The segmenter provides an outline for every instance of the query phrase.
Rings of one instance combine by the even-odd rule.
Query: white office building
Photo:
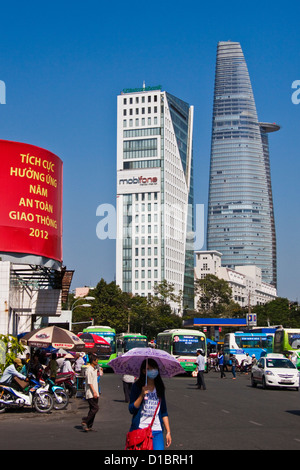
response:
[[[228,268],[221,265],[222,254],[217,251],[211,250],[209,251],[195,251],[196,263],[194,272],[195,274],[195,280],[205,278],[207,274],[211,274],[228,282],[232,290],[232,299],[243,307],[249,306],[261,305],[273,300],[277,297],[277,290],[273,285],[262,281],[262,269],[254,265],[235,266],[235,269]],[[200,296],[196,295],[195,300],[195,308],[197,308],[197,303]]]
[[[125,89],[118,97],[117,140],[117,232],[116,255],[116,282],[124,291],[143,296],[153,294],[154,285],[164,280],[174,284],[176,294],[182,291],[184,300],[180,309],[177,304],[173,306],[179,314],[185,306],[193,308],[194,282],[193,239],[188,240],[187,236],[193,236],[193,162],[192,151],[193,107],[157,87],[145,87],[137,89]]]

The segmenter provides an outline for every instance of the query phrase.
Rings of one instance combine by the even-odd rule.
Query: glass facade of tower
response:
[[[258,265],[262,270],[262,280],[276,286],[276,239],[271,184],[269,156],[268,133],[278,130],[280,126],[263,123],[259,123],[248,70],[240,44],[236,42],[222,42],[218,44],[216,67],[212,131],[207,232],[207,250],[219,250],[222,254],[222,265],[229,267],[244,265]]]

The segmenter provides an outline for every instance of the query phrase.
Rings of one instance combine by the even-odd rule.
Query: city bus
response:
[[[108,362],[113,359],[117,357],[116,346],[116,330],[108,326],[89,326],[83,330],[83,334],[87,332],[101,337],[107,342],[110,347],[101,349],[97,352],[98,360],[99,365],[103,368],[110,369],[110,366],[108,366]]]
[[[296,329],[278,328],[275,333],[274,338],[274,344],[273,348],[275,353],[279,353],[283,354],[287,356],[294,353],[297,355],[297,360],[296,365],[299,370],[300,368],[300,329]]]
[[[274,333],[267,333],[245,332],[237,332],[233,333],[227,333],[224,338],[224,358],[226,364],[230,364],[230,354],[234,354],[240,365],[246,357],[246,352],[252,357],[253,353],[258,361],[262,355],[264,355],[273,352],[273,341]]]
[[[146,348],[148,345],[147,336],[143,335],[139,333],[122,333],[117,335],[117,354],[118,356],[123,354],[134,348]]]
[[[192,372],[197,368],[195,363],[197,356],[197,349],[202,349],[205,353],[205,367],[207,371],[207,346],[205,334],[198,330],[182,329],[173,329],[169,330],[165,330],[157,335],[157,348],[166,351],[177,359],[186,372]]]

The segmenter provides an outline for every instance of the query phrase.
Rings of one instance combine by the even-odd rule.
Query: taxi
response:
[[[269,387],[273,387],[294,388],[299,391],[299,372],[293,363],[283,355],[272,353],[260,358],[257,364],[252,367],[251,376],[251,383],[254,388],[259,384],[265,389]]]

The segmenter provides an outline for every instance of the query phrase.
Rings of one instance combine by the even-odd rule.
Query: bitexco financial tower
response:
[[[279,130],[279,125],[259,122],[249,75],[243,52],[239,42],[218,42],[217,55],[213,113],[207,230],[207,250],[217,250],[222,253],[222,265],[231,268],[243,265],[255,265],[261,268],[263,281],[276,286],[277,282],[276,267],[276,239],[270,169],[268,133]]]

